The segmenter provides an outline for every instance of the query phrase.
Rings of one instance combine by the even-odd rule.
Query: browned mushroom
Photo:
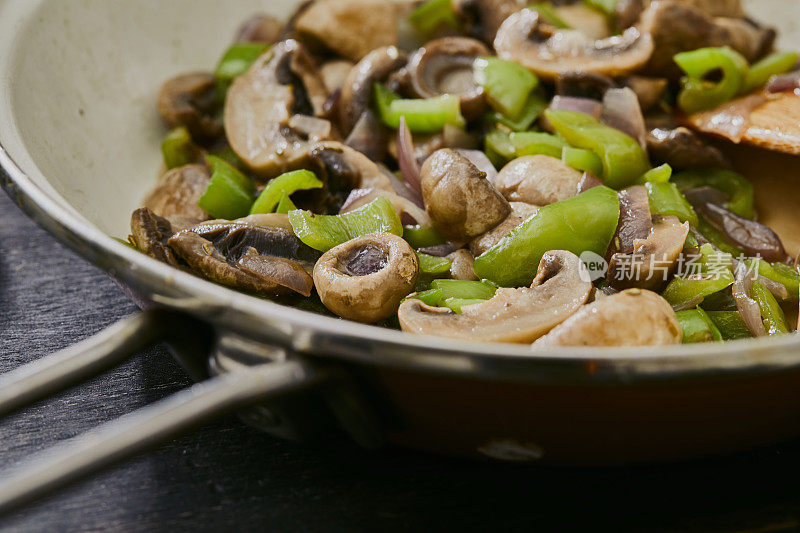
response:
[[[461,37],[446,37],[428,42],[411,56],[406,68],[408,89],[413,96],[419,98],[430,98],[445,94],[459,95],[463,115],[469,120],[478,118],[486,110],[487,105],[483,89],[474,81],[473,68],[475,59],[491,54],[488,48],[477,40]]]
[[[333,94],[342,89],[347,78],[354,66],[353,62],[343,59],[335,59],[324,62],[319,70],[320,76],[329,94]]]
[[[547,205],[570,198],[576,195],[578,191],[578,185],[582,177],[582,173],[570,167],[558,159],[544,155],[534,155],[521,157],[513,160],[500,171],[494,182],[496,188],[510,201],[515,201],[542,206]]]
[[[327,94],[323,83],[316,73],[316,68],[311,59],[298,42],[290,40],[278,44],[257,60],[248,72],[235,80],[228,92],[225,107],[225,128],[231,147],[243,162],[256,173],[268,177],[302,166],[309,156],[308,134],[302,131],[293,129],[290,122],[296,126],[304,126],[295,115],[322,115]]]
[[[278,295],[294,291],[309,297],[313,284],[309,271],[320,254],[302,243],[292,232],[282,229],[236,223],[203,224],[176,234],[168,240],[168,245],[193,271],[209,279],[228,286],[263,295]]]
[[[647,239],[653,227],[647,189],[643,186],[637,185],[626,188],[618,193],[620,205],[620,216],[616,231],[609,249],[609,255],[617,253],[629,254],[633,252],[636,241]]]
[[[265,43],[272,44],[280,40],[284,29],[284,24],[274,17],[264,14],[257,14],[246,20],[240,27],[237,32],[236,37],[236,42],[244,42]]]
[[[539,206],[529,204],[521,202],[510,202],[511,212],[509,216],[499,225],[480,236],[472,240],[469,245],[469,249],[475,257],[478,257],[496,244],[513,230],[538,212]]]
[[[217,108],[216,87],[216,79],[212,74],[204,73],[192,73],[179,76],[169,80],[162,86],[158,96],[157,103],[158,111],[165,124],[170,128],[182,126],[186,127],[194,138],[201,141],[207,141],[215,139],[223,133],[222,125],[214,117]]]
[[[144,207],[133,212],[131,219],[131,240],[138,249],[150,257],[177,267],[179,263],[175,255],[167,245],[168,240],[173,236],[173,230],[169,221],[155,214],[148,208]]]
[[[680,126],[670,117],[647,118],[646,123],[647,134],[646,141],[649,154],[656,161],[670,164],[674,169],[711,168],[730,168],[731,164],[719,149],[709,144],[688,128]]]
[[[512,289],[504,288],[498,289],[494,297],[485,302],[463,307],[461,315],[448,310],[430,307],[418,300],[407,300],[400,307],[398,314],[402,331],[477,341],[526,343],[534,341],[571,316],[588,300],[593,290],[580,259],[572,253],[564,251],[550,251],[543,256],[535,279],[530,287]]]
[[[557,95],[562,96],[584,98],[588,98],[601,101],[607,90],[617,87],[617,83],[610,77],[600,74],[581,71],[570,71],[560,73],[555,80],[555,90]]]
[[[653,42],[648,32],[640,32],[636,27],[627,29],[620,35],[598,40],[592,40],[577,30],[562,30],[543,23],[536,11],[524,9],[507,18],[498,31],[494,46],[499,57],[519,63],[545,78],[554,79],[561,73],[579,71],[615,76],[621,76],[631,73],[646,64],[653,52]]]
[[[459,19],[464,30],[469,35],[481,39],[488,44],[492,44],[501,25],[509,16],[525,7],[526,0],[453,0],[453,6],[456,14]]]
[[[315,51],[330,51],[353,61],[359,61],[371,51],[382,46],[396,45],[398,38],[398,19],[404,8],[399,2],[387,2],[383,0],[317,0],[301,13],[295,22],[294,28],[299,39]]]
[[[617,289],[638,288],[653,290],[658,290],[664,286],[674,272],[690,229],[688,223],[681,224],[679,220],[675,216],[655,217],[653,227],[649,235],[643,239],[633,240],[632,253],[616,253],[611,257],[607,279],[612,286]]]
[[[659,77],[651,77],[636,75],[631,75],[623,81],[623,85],[631,89],[636,95],[642,112],[646,112],[657,105],[664,95],[668,87],[668,79]]]
[[[484,233],[502,222],[512,212],[509,204],[497,190],[485,179],[486,175],[467,159],[452,149],[443,149],[437,151],[428,158],[421,169],[421,183],[423,197],[427,212],[434,224],[444,236],[455,242],[465,242]]]
[[[361,118],[364,112],[370,109],[373,98],[373,88],[375,83],[383,82],[392,74],[404,66],[408,60],[406,54],[393,45],[374,49],[353,67],[344,80],[338,106],[342,129],[345,134],[349,133]]]
[[[148,195],[145,199],[143,205],[151,210],[157,215],[169,219],[180,217],[200,222],[210,219],[209,215],[198,206],[198,202],[205,192],[210,181],[209,171],[205,166],[193,164],[173,169],[162,176],[157,185]]]
[[[534,349],[542,347],[559,346],[659,346],[680,344],[682,340],[682,329],[672,308],[667,301],[657,294],[646,290],[630,289],[600,299],[582,308],[533,344]]]
[[[473,266],[474,264],[474,258],[469,250],[463,248],[453,252],[446,256],[451,262],[450,272],[449,277],[452,279],[472,281],[476,281],[479,279],[474,272]]]
[[[322,303],[331,311],[344,318],[367,323],[379,322],[393,315],[404,297],[413,291],[416,283],[419,269],[418,259],[413,249],[400,237],[387,233],[377,233],[360,237],[338,246],[325,253],[319,260],[314,269],[314,281]]]

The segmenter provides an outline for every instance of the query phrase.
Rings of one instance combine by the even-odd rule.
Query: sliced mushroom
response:
[[[648,118],[646,122],[647,135],[646,140],[648,151],[652,158],[656,161],[668,164],[675,169],[712,168],[730,168],[731,164],[721,151],[709,144],[688,128],[680,126],[670,117],[666,119],[658,118],[654,119]]]
[[[373,88],[375,83],[382,83],[392,74],[407,64],[407,55],[395,46],[387,46],[373,50],[368,54],[352,68],[342,85],[342,90],[339,102],[339,112],[342,129],[345,134],[350,133],[364,113],[370,109],[373,98]]]
[[[404,297],[414,290],[419,270],[418,259],[413,249],[401,238],[388,233],[377,233],[360,237],[338,246],[325,253],[319,260],[314,269],[314,281],[322,303],[331,311],[344,318],[367,323],[379,322],[393,315]]]
[[[493,44],[498,30],[502,24],[509,16],[525,7],[526,0],[453,0],[453,7],[464,31],[470,36],[481,39],[488,44]]]
[[[131,219],[131,233],[132,241],[140,251],[155,259],[177,267],[179,263],[171,249],[167,245],[167,241],[173,236],[173,230],[169,221],[158,215],[148,208],[144,207],[133,212]]]
[[[616,76],[626,75],[646,64],[653,52],[653,42],[649,34],[634,27],[626,29],[621,35],[598,40],[591,40],[577,30],[561,30],[543,23],[536,11],[524,9],[508,17],[498,31],[494,44],[495,49],[501,58],[518,62],[543,77],[553,79],[562,73],[580,71]]]
[[[654,217],[654,223],[650,234],[644,239],[637,239],[633,241],[633,248],[631,253],[616,253],[611,257],[607,279],[612,286],[618,289],[632,288],[634,287],[652,290],[658,290],[666,284],[676,267],[690,229],[688,223],[682,223],[673,215],[663,217]]]
[[[333,59],[324,63],[319,70],[320,76],[329,94],[333,94],[338,90],[342,89],[347,78],[354,66],[353,62],[343,59]]]
[[[542,257],[535,280],[529,288],[499,288],[494,297],[486,302],[463,307],[461,314],[430,307],[418,300],[407,300],[400,307],[398,313],[401,329],[408,332],[477,341],[526,343],[534,341],[571,316],[588,300],[592,292],[592,286],[581,260],[572,253],[564,251],[549,251]]]
[[[505,199],[486,179],[486,174],[480,170],[466,158],[451,149],[443,149],[437,151],[426,160],[421,170],[421,183],[423,197],[427,212],[435,225],[445,237],[456,242],[465,242],[484,233],[502,222],[512,210]]]
[[[382,46],[396,45],[398,38],[398,20],[402,6],[397,2],[387,2],[383,0],[317,0],[301,13],[295,23],[295,30],[299,39],[313,50],[320,52],[330,51],[353,61],[359,61],[371,51]]]
[[[195,220],[201,222],[210,219],[209,215],[198,206],[198,202],[205,192],[210,181],[209,171],[205,166],[192,164],[176,168],[164,174],[159,180],[158,184],[146,197],[143,205],[151,210],[157,215],[169,219],[176,217],[181,217]]]
[[[480,57],[491,55],[489,49],[479,41],[463,37],[446,37],[428,42],[410,57],[406,69],[409,92],[416,98],[430,98],[446,94],[456,95],[460,97],[461,111],[468,120],[476,119],[483,114],[487,107],[483,88],[475,83],[473,72],[474,60]]]
[[[469,245],[469,249],[474,256],[478,257],[495,245],[514,229],[533,216],[538,212],[539,206],[529,204],[521,202],[510,202],[511,214],[499,225],[480,236],[472,240]]]
[[[582,177],[582,173],[570,167],[558,159],[543,155],[535,155],[521,157],[513,160],[503,168],[495,179],[495,187],[510,201],[515,201],[542,206],[547,205],[570,198],[576,195],[578,190],[578,185]]]
[[[628,254],[633,252],[636,241],[647,239],[653,227],[647,189],[643,186],[638,185],[626,188],[618,193],[620,205],[620,216],[617,228],[609,250],[610,254],[619,253]]]
[[[372,161],[363,154],[339,142],[327,141],[313,146],[311,153],[311,158],[316,161],[320,167],[319,173],[327,178],[328,186],[332,191],[336,191],[356,189],[370,189],[390,192],[394,192],[390,180],[377,164]]]
[[[630,289],[603,298],[583,307],[576,313],[533,344],[533,348],[556,346],[662,346],[682,343],[682,329],[672,308],[667,301],[657,294],[646,290]]]
[[[312,60],[298,42],[290,40],[278,44],[257,60],[248,72],[235,80],[227,93],[225,108],[225,129],[232,149],[255,173],[268,177],[303,166],[309,155],[308,137],[289,126],[293,115],[322,115],[325,101],[327,97],[323,83],[316,73]]]
[[[292,232],[282,229],[234,223],[204,224],[177,234],[169,239],[168,244],[175,254],[188,264],[193,271],[211,280],[228,286],[263,295],[279,295],[294,291],[309,297],[313,283],[309,271],[320,254],[302,243]]]
[[[452,263],[450,270],[450,278],[458,280],[477,281],[478,277],[475,275],[473,267],[474,263],[474,258],[468,249],[460,249],[447,255],[447,259],[451,261]]]
[[[768,30],[762,29],[743,19],[735,21],[731,19],[715,18],[685,3],[672,0],[655,2],[642,14],[640,30],[651,35],[655,49],[644,71],[653,75],[676,80],[683,74],[673,60],[675,54],[704,47],[721,46],[730,46],[742,54],[749,61],[756,59],[770,48],[775,33]]]
[[[577,2],[553,7],[556,15],[569,27],[579,31],[588,38],[595,40],[605,38],[612,34],[608,17],[596,9],[589,7],[584,2]]]
[[[274,17],[264,14],[257,14],[245,21],[240,27],[237,32],[235,41],[240,42],[244,42],[265,43],[272,44],[280,40],[284,29],[284,24]]]
[[[344,144],[363,154],[375,163],[385,160],[388,146],[396,144],[383,125],[380,120],[372,110],[367,109],[363,113],[345,140]]]
[[[204,141],[214,140],[223,133],[222,125],[214,117],[217,108],[216,89],[216,78],[210,73],[192,73],[179,76],[169,80],[162,86],[157,99],[158,111],[163,121],[169,128],[186,127],[194,139]]]

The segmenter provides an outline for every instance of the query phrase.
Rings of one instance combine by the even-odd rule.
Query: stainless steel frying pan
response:
[[[127,248],[109,236],[125,236],[130,213],[153,182],[161,130],[151,102],[161,81],[178,72],[212,65],[239,21],[255,10],[288,13],[295,1],[139,0],[0,0],[0,159],[4,189],[44,228],[120,282],[145,311],[78,345],[0,378],[0,414],[5,414],[112,367],[152,342],[169,341],[186,369],[200,382],[196,386],[35,457],[0,483],[0,510],[6,510],[231,410],[266,431],[290,438],[307,438],[337,427],[349,433],[358,444],[370,447],[389,442],[433,452],[525,462],[565,464],[607,464],[671,460],[750,448],[800,434],[800,340],[797,336],[665,349],[561,349],[533,354],[527,346],[477,344],[414,336],[319,316],[238,293],[178,271]],[[785,186],[800,170],[800,160],[748,150],[735,155],[755,180],[762,200],[761,216],[780,231],[790,249],[797,251],[800,228],[795,215],[800,196]],[[800,7],[787,0],[753,2],[754,14],[782,27],[786,38],[800,46],[797,32],[784,21],[800,18]]]

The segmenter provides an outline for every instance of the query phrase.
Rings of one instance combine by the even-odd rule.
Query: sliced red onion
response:
[[[696,211],[713,227],[724,234],[731,243],[745,251],[749,256],[760,257],[771,262],[786,260],[787,255],[780,239],[776,233],[766,226],[755,221],[741,217],[718,205],[707,202],[692,204]]]
[[[754,280],[754,272],[741,263],[736,266],[734,273],[735,279],[732,289],[732,295],[737,307],[738,311],[750,331],[755,337],[766,336],[766,331],[761,316],[761,311],[756,301],[749,296],[750,290]]]
[[[484,152],[477,150],[455,149],[458,153],[470,161],[473,165],[486,174],[486,179],[493,184],[498,174],[498,172]]]
[[[420,207],[424,207],[420,204],[419,200],[405,184],[405,182],[399,178],[396,174],[392,172],[383,164],[378,164],[379,169],[387,176],[393,189],[396,194],[410,201]]]
[[[372,194],[374,190],[371,188],[367,188],[363,189],[353,189],[349,194],[342,206],[339,213],[345,213],[353,209],[361,204],[360,200]]]
[[[411,134],[404,117],[401,117],[398,130],[397,141],[398,163],[405,185],[411,192],[417,204],[421,206],[423,205],[421,186],[420,167],[415,157],[415,151]]]
[[[643,116],[637,95],[631,88],[614,88],[607,90],[603,98],[603,102],[601,119],[606,125],[619,130],[637,140],[643,149],[647,149],[646,141],[647,133]]]
[[[602,116],[603,108],[603,104],[594,99],[579,97],[561,96],[557,95],[553,99],[549,107],[550,109],[574,111],[584,113],[592,116],[598,119]]]
[[[768,278],[751,269],[750,275],[753,277],[753,281],[760,283],[766,287],[778,300],[785,301],[789,299],[789,294],[786,286],[778,282]],[[734,259],[734,266],[736,267],[742,263]],[[745,268],[750,268],[745,265],[744,264]]]
[[[771,94],[789,92],[795,92],[800,91],[800,71],[794,71],[789,73],[772,77],[767,84],[765,88],[766,92]]]

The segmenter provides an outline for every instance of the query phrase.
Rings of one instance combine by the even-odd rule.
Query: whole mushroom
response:
[[[503,221],[512,212],[509,204],[486,178],[486,173],[481,171],[465,157],[451,149],[442,149],[437,151],[426,160],[421,169],[421,184],[424,203],[429,216],[435,225],[445,237],[456,242],[465,242],[492,229]]]
[[[558,159],[545,155],[521,156],[510,162],[502,169],[494,180],[494,184],[498,191],[509,201],[520,202],[541,206],[547,205],[574,197],[578,192],[578,186],[583,174]]]
[[[398,314],[402,331],[476,341],[529,343],[545,334],[576,312],[591,296],[593,288],[582,262],[576,255],[566,251],[549,251],[542,257],[535,280],[530,287],[498,289],[494,297],[485,302],[462,307],[462,314],[439,308],[433,308],[418,300],[408,299],[399,307]]]
[[[629,289],[597,300],[589,305],[583,306],[580,310],[533,344],[533,348],[555,346],[659,346],[680,344],[683,338],[682,329],[672,308],[666,300],[654,292],[640,289]]]
[[[375,323],[390,317],[395,313],[402,299],[414,290],[419,272],[419,263],[415,252],[402,238],[388,233],[377,233],[362,236],[333,248],[321,256],[314,269],[314,282],[322,302],[329,310],[343,318],[366,323]]]

